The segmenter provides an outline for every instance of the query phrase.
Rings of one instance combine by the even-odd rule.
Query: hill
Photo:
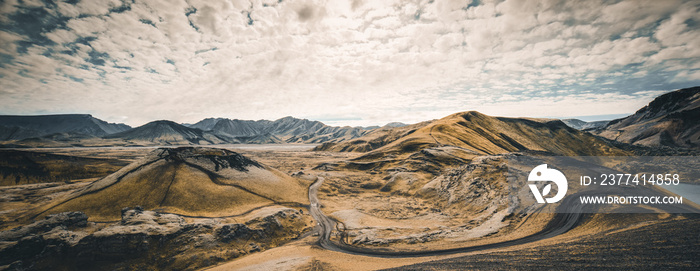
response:
[[[199,129],[186,127],[171,121],[163,120],[154,121],[138,127],[122,132],[102,137],[106,139],[118,139],[131,142],[138,144],[144,144],[149,145],[153,144],[172,145],[200,145],[230,143],[237,143],[234,139],[226,136],[203,131]]]
[[[88,135],[93,136],[103,136],[129,130],[130,126],[123,124],[119,124],[109,123],[94,117],[88,114],[66,114],[64,115],[40,115],[32,116],[4,115],[0,116],[0,140],[17,140],[34,137],[39,137],[47,135],[59,133]]]
[[[606,138],[622,142],[647,146],[665,146],[691,148],[700,148],[700,87],[694,87],[675,91],[659,96],[647,105],[628,117],[614,120],[604,127],[592,132]]]
[[[519,151],[539,151],[562,155],[602,155],[617,154],[621,151],[588,134],[572,128],[558,120],[545,120],[514,118],[492,117],[474,111],[452,114],[442,119],[402,127],[376,130],[363,137],[343,143],[321,145],[315,150],[340,151],[358,151],[365,152],[370,151],[365,157],[386,156],[390,154],[396,155],[414,152],[433,147],[455,147],[474,154],[498,154]]]
[[[40,214],[56,213],[66,211],[81,211],[98,220],[119,218],[121,208],[139,206],[149,210],[156,210],[188,216],[199,216],[216,217],[240,214],[258,207],[276,204],[308,204],[306,182],[289,176],[232,151],[221,149],[194,147],[182,147],[180,148],[161,148],[153,151],[146,157],[123,168],[118,171],[79,190],[51,205],[44,207]]]
[[[395,127],[387,126],[373,130],[365,135],[356,139],[344,142],[339,144],[330,142],[322,144],[315,148],[314,150],[319,151],[353,152],[368,152],[382,147],[401,138],[405,137],[430,124],[430,122],[422,122],[417,124]]]

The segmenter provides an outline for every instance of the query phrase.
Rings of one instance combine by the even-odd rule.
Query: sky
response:
[[[7,0],[0,2],[0,114],[34,114],[87,113],[104,120],[137,126],[159,118],[190,123],[209,117],[274,120],[286,116],[319,120],[331,125],[380,125],[395,121],[411,123],[443,117],[453,113],[474,110],[490,115],[517,117],[578,117],[588,120],[618,117],[633,113],[660,94],[680,88],[700,85],[700,1],[592,1],[442,1],[296,0],[254,1],[175,0],[159,1],[71,0],[67,1]]]

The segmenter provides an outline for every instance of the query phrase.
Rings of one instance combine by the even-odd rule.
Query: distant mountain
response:
[[[582,120],[576,119],[562,119],[561,121],[563,122],[570,127],[575,128],[573,129],[584,130],[595,129],[606,125],[611,121],[599,121],[587,122]]]
[[[370,131],[360,127],[339,127],[329,126],[317,121],[287,117],[273,121],[267,120],[244,120],[221,118],[208,118],[193,124],[184,125],[165,120],[152,122],[133,129],[123,124],[113,124],[105,122],[88,115],[49,115],[47,116],[0,116],[0,141],[12,141],[2,146],[19,147],[57,147],[80,146],[109,146],[158,145],[182,145],[242,143],[261,144],[342,142],[362,136]]]
[[[234,137],[254,137],[267,134],[266,127],[273,122],[265,120],[255,121],[250,120],[226,119],[219,119],[212,127],[205,130],[211,130],[228,134]]]
[[[389,127],[393,128],[407,126],[407,124],[400,122],[390,122],[383,126],[385,127]]]
[[[650,146],[666,146],[692,148],[700,148],[700,87],[694,87],[675,91],[659,96],[647,105],[628,117],[614,120],[605,126],[593,132],[606,138],[622,142]]]
[[[192,128],[197,128],[217,134],[235,138],[242,143],[309,143],[340,142],[356,138],[365,134],[369,131],[359,127],[337,127],[325,125],[321,122],[295,118],[291,117],[285,117],[274,121],[264,120],[257,121],[220,118],[208,118],[189,126]]]
[[[236,139],[223,135],[219,135],[214,133],[202,131],[201,129],[186,127],[171,121],[163,120],[154,121],[127,131],[122,132],[105,136],[102,138],[109,139],[119,139],[132,142],[139,144],[141,143],[150,145],[152,143],[166,145],[197,145],[201,144],[206,145],[210,144],[237,143]]]
[[[191,128],[197,128],[205,131],[210,130],[212,129],[215,124],[219,121],[225,119],[223,118],[206,118],[194,124],[181,124],[184,126]]]
[[[130,126],[123,124],[119,124],[109,123],[94,117],[88,114],[66,114],[64,115],[38,115],[34,116],[4,115],[0,116],[0,140],[17,140],[34,137],[39,137],[58,133],[69,134],[78,134],[96,136],[103,136],[128,130]]]
[[[28,138],[39,137],[43,134],[36,130],[26,128],[17,126],[0,126],[0,141],[11,140],[19,140]]]

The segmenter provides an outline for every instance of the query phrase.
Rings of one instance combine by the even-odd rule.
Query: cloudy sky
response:
[[[90,113],[107,121],[139,125],[158,118],[191,123],[206,117],[224,117],[244,119],[276,119],[287,115],[324,121],[333,125],[375,125],[392,121],[413,122],[442,117],[452,113],[471,110],[502,116],[611,118],[634,112],[659,94],[678,88],[700,85],[700,1],[440,1],[401,1],[337,0],[321,1],[175,0],[159,1],[71,0],[65,1],[5,0],[0,3],[0,114]]]

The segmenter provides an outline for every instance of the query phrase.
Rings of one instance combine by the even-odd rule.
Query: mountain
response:
[[[196,147],[158,148],[144,158],[131,164],[104,178],[94,182],[82,189],[72,193],[50,205],[45,206],[34,216],[67,211],[81,211],[96,220],[119,218],[122,208],[139,206],[148,210],[156,210],[190,216],[220,217],[240,214],[252,209],[264,206],[281,204],[294,205],[308,204],[307,189],[309,182],[289,176],[265,165],[232,151],[222,149]]]
[[[272,122],[266,120],[254,121],[250,120],[226,119],[219,119],[211,128],[206,130],[211,130],[228,134],[235,137],[253,137],[261,135],[266,133],[265,130],[266,125],[268,125]]]
[[[343,127],[337,127],[325,125],[321,122],[304,119],[299,119],[291,117],[285,117],[269,123],[269,126],[264,128],[265,132],[276,136],[288,143],[311,143],[334,142],[340,142],[359,137],[367,132],[360,128],[347,126]]]
[[[94,117],[88,114],[67,114],[63,115],[38,115],[34,116],[4,115],[0,115],[0,140],[16,140],[33,137],[39,137],[56,133],[77,134],[82,134],[94,136],[103,136],[124,131],[130,129],[129,125],[109,123]]]
[[[205,131],[210,130],[211,130],[214,125],[219,121],[225,119],[223,118],[206,118],[194,124],[181,124],[184,126],[191,128],[197,128]]]
[[[622,142],[647,146],[665,146],[691,148],[700,148],[700,87],[694,87],[674,91],[660,96],[630,116],[612,121],[604,127],[592,132],[606,138]]]
[[[563,122],[570,127],[580,130],[586,130],[595,129],[606,125],[611,121],[599,121],[587,122],[582,120],[576,119],[562,119],[561,121]]]
[[[409,125],[401,122],[391,122],[384,125],[384,127],[388,127],[393,128],[406,126]]]
[[[129,126],[104,122],[89,115],[50,115],[46,116],[0,116],[0,141],[10,141],[2,146],[17,147],[59,147],[82,146],[125,146],[158,144],[163,145],[183,145],[243,143],[261,144],[342,142],[359,137],[370,131],[359,127],[338,127],[328,126],[318,121],[288,117],[282,118],[275,121],[263,120],[256,121],[221,118],[207,118],[194,124],[184,125],[165,120],[151,122],[142,126],[131,129]]]
[[[151,143],[166,145],[218,144],[229,143],[237,143],[235,139],[226,136],[200,130],[196,128],[189,128],[171,121],[163,120],[151,122],[141,126],[122,132],[105,136],[104,139],[119,139],[132,142],[139,144],[153,144]]]
[[[274,121],[264,120],[257,121],[220,118],[207,118],[188,127],[197,128],[217,134],[232,137],[243,143],[309,143],[340,142],[360,137],[369,131],[358,127],[337,127],[325,125],[321,122],[304,119],[299,119],[291,117],[285,117]]]
[[[464,152],[476,154],[496,154],[520,151],[541,151],[561,155],[598,155],[619,154],[623,152],[588,134],[572,128],[558,120],[545,120],[497,117],[488,116],[475,111],[470,111],[451,115],[441,119],[402,127],[376,130],[360,138],[337,144],[325,144],[318,146],[315,150],[338,151],[355,151],[370,152],[364,157],[390,157],[437,147],[442,148],[457,148]]]
[[[36,130],[26,128],[18,126],[0,126],[0,141],[13,140],[19,140],[29,138],[39,137],[42,136],[42,133]]]
[[[387,127],[387,126],[375,129],[363,136],[355,139],[338,144],[332,142],[324,143],[315,148],[315,150],[322,151],[353,152],[368,152],[377,149],[397,140],[413,133],[417,130],[429,124],[431,122],[423,122],[411,125],[396,127]]]

